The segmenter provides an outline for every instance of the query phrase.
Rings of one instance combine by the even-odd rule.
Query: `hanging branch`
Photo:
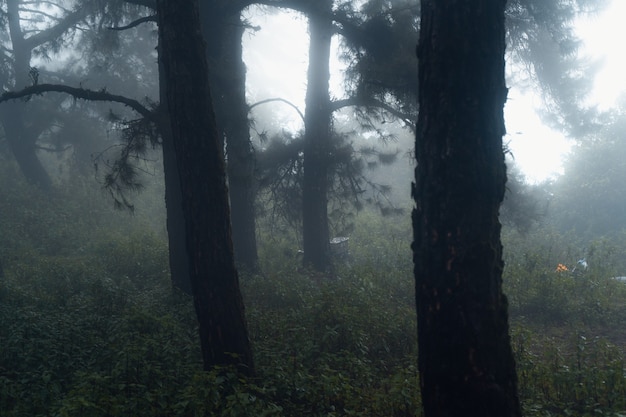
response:
[[[135,20],[127,25],[123,26],[119,26],[111,27],[108,28],[109,30],[120,31],[126,30],[140,25],[140,24],[148,22],[157,22],[157,16],[155,15],[149,15],[151,16],[146,16]]]
[[[257,102],[249,106],[248,108],[249,112],[251,110],[255,107],[266,103],[272,102],[276,102],[276,101],[285,103],[286,104],[293,108],[298,114],[304,123],[305,119],[304,115],[301,111],[296,105],[285,99],[281,98],[268,98],[270,99],[265,99]]]
[[[154,112],[146,107],[136,100],[126,97],[109,93],[104,88],[98,91],[87,89],[80,87],[79,88],[55,84],[37,84],[25,88],[19,91],[8,91],[0,95],[0,103],[21,98],[28,100],[34,95],[39,95],[49,92],[56,92],[68,94],[77,99],[81,99],[89,101],[104,101],[120,103],[130,108],[145,118],[153,122],[157,123]]]

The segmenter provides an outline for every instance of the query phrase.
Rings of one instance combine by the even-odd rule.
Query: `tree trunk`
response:
[[[190,268],[186,245],[185,222],[182,204],[182,195],[179,175],[176,163],[176,157],[173,140],[171,132],[168,125],[161,129],[165,190],[166,214],[166,223],[168,235],[168,247],[170,271],[172,285],[189,295],[193,295],[190,279]]]
[[[326,270],[330,265],[328,213],[327,215],[328,165],[331,128],[331,117],[329,87],[330,72],[329,67],[331,38],[333,33],[331,16],[332,8],[332,0],[319,0],[309,15],[309,29],[310,39],[308,77],[306,97],[304,163],[303,194],[303,265],[321,271]]]
[[[217,365],[240,364],[242,372],[253,373],[254,369],[244,314],[244,308],[234,261],[231,237],[229,208],[222,148],[217,131],[209,87],[208,68],[200,26],[198,10],[198,0],[156,0],[161,51],[159,58],[165,73],[167,105],[169,109],[171,129],[180,179],[187,245],[190,267],[190,278],[198,320],[204,367],[207,371]]]
[[[0,121],[3,125],[7,141],[22,173],[29,182],[38,186],[44,190],[51,190],[52,182],[47,172],[36,155],[36,145],[37,137],[27,129],[24,117],[24,104],[20,102],[5,103],[0,106]],[[8,26],[11,38],[11,44],[13,52],[13,66],[14,86],[16,90],[26,87],[29,83],[29,76],[31,53],[31,47],[27,45],[20,25],[19,0],[7,0],[7,6]]]
[[[193,295],[190,279],[190,266],[186,245],[185,222],[183,209],[181,185],[177,164],[173,137],[167,104],[165,71],[161,61],[159,61],[159,68],[160,114],[159,119],[160,123],[159,130],[161,134],[162,142],[163,166],[165,187],[166,223],[168,238],[168,247],[170,274],[172,285],[189,295]],[[158,49],[161,55],[161,48],[159,44]]]
[[[258,269],[258,258],[256,236],[255,190],[254,179],[255,159],[250,137],[248,119],[248,107],[245,96],[246,80],[246,70],[242,55],[242,38],[246,27],[241,20],[241,9],[232,6],[231,1],[201,1],[200,8],[203,34],[206,41],[209,64],[211,68],[210,80],[217,120],[218,130],[226,142],[227,154],[227,168],[230,199],[233,241],[237,266],[253,271]]]
[[[498,210],[503,198],[506,174],[502,142],[504,131],[503,108],[507,93],[504,77],[504,18],[505,0],[422,0],[419,48],[419,112],[416,142],[417,165],[413,192],[416,204],[413,214],[415,271],[419,345],[419,370],[425,416],[520,416],[515,366],[509,339],[507,301],[502,292],[503,261]]]
[[[37,138],[31,133],[27,129],[23,119],[23,111],[24,103],[15,101],[17,102],[5,103],[0,104],[0,122],[3,126],[6,138],[12,153],[22,173],[28,182],[37,186],[44,191],[49,191],[52,187],[52,182],[48,173],[43,166],[36,153],[36,142]]]

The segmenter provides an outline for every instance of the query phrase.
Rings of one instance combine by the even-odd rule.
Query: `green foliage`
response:
[[[353,236],[350,243],[354,249],[350,267],[338,267],[336,273],[328,276],[306,271],[296,272],[297,265],[292,256],[282,255],[283,262],[276,263],[292,267],[272,271],[271,277],[256,276],[244,277],[244,297],[246,301],[250,333],[254,343],[257,366],[262,371],[261,380],[273,387],[280,396],[275,402],[283,407],[284,415],[334,416],[339,415],[380,416],[418,416],[420,407],[416,366],[416,322],[411,274],[397,268],[381,274],[383,264],[373,267],[371,253],[382,248],[373,244],[365,232]],[[274,240],[271,245],[261,247],[262,260],[288,252],[288,242]],[[384,228],[383,224],[371,224],[370,232],[376,228]],[[369,220],[373,221],[373,217],[363,216]]]
[[[615,320],[623,318],[625,313],[620,307],[626,295],[626,286],[610,278],[617,275],[622,262],[620,253],[616,247],[620,242],[607,239],[592,242],[586,247],[570,235],[561,235],[546,228],[541,228],[525,236],[511,230],[504,237],[505,255],[506,270],[504,276],[504,289],[508,296],[511,315],[530,318],[535,321],[557,325],[566,323],[574,325],[584,324],[591,325],[607,324]],[[590,266],[588,270],[577,268],[576,261],[585,256]],[[566,266],[568,271],[557,271],[559,264]]]
[[[3,417],[42,416],[169,416],[421,416],[417,362],[417,335],[410,244],[412,237],[409,219],[382,217],[367,209],[358,214],[349,242],[350,258],[326,275],[304,270],[299,267],[297,238],[262,228],[260,251],[264,275],[242,275],[241,282],[258,375],[247,380],[228,368],[203,373],[192,300],[172,291],[167,272],[166,241],[139,212],[136,217],[106,209],[81,186],[59,199],[45,199],[29,187],[11,190],[5,201],[22,204],[35,203],[26,211],[7,204],[0,213],[0,232],[5,276],[0,282],[0,413]],[[526,416],[587,416],[593,414],[618,415],[626,410],[626,384],[623,359],[623,333],[614,328],[626,318],[626,286],[608,278],[620,270],[621,239],[596,239],[581,252],[581,241],[545,228],[524,233],[505,231],[506,265],[504,282],[511,306],[513,344],[518,365],[521,397]],[[559,262],[571,267],[585,254],[591,267],[582,274],[554,272]]]
[[[620,267],[618,247],[624,247],[619,241],[606,238],[592,242],[585,248],[580,240],[574,239],[571,234],[561,235],[545,227],[523,235],[509,230],[504,236],[506,268],[504,278],[504,287],[509,299],[510,313],[513,319],[512,342],[516,358],[520,395],[526,416],[558,416],[623,415],[626,408],[626,376],[624,364],[624,340],[621,325],[626,317],[626,310],[623,306],[626,298],[626,284],[610,279]],[[587,270],[575,269],[577,259],[586,254],[590,266]],[[556,271],[559,264],[568,269]]]
[[[549,337],[524,329],[515,331],[512,337],[515,348],[520,388],[520,395],[523,400],[525,415],[539,416],[574,415],[586,416],[603,414],[618,415],[626,409],[626,375],[624,371],[623,353],[614,345],[599,337],[587,338],[581,333],[577,333],[565,341]]]
[[[0,284],[0,405],[1,416],[234,416],[247,415],[288,416],[305,415],[412,416],[420,414],[416,361],[416,336],[411,277],[406,270],[385,274],[377,272],[372,257],[377,250],[395,250],[402,244],[401,239],[377,243],[368,238],[366,230],[355,235],[354,267],[339,267],[332,278],[297,270],[298,261],[289,251],[293,244],[283,237],[261,248],[269,276],[242,276],[251,333],[259,370],[257,378],[248,381],[227,368],[202,373],[192,301],[172,292],[167,271],[167,255],[164,237],[154,232],[142,218],[131,217],[97,205],[85,197],[86,189],[75,189],[76,198],[68,194],[59,199],[47,200],[36,191],[27,188],[21,192],[16,189],[10,198],[23,207],[35,202],[29,217],[9,205],[0,223],[4,238],[20,239],[18,247],[3,239],[8,256],[5,277]],[[27,227],[38,228],[39,233],[20,233]],[[364,216],[363,221],[376,222],[375,216]],[[64,237],[48,241],[61,230]],[[371,225],[383,231],[385,224]]]

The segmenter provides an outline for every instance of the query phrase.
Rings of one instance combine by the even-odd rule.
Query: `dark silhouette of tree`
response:
[[[331,129],[331,117],[329,87],[330,71],[329,67],[331,39],[333,34],[331,17],[333,0],[319,0],[308,14],[310,39],[309,52],[309,66],[307,76],[307,88],[305,102],[304,167],[302,200],[303,226],[303,264],[321,271],[326,269],[330,265],[328,215],[327,207],[328,199],[328,171]]]
[[[167,18],[189,19],[178,14],[191,12],[170,4],[162,5],[169,17],[158,22],[169,25],[159,43],[161,75],[161,87],[170,93],[161,108],[147,107],[135,100],[101,90],[97,91],[60,85],[42,84],[33,85],[15,93],[7,92],[0,97],[0,102],[50,92],[61,92],[83,100],[120,102],[142,116],[141,124],[149,130],[148,137],[155,138],[160,134],[163,139],[168,199],[179,212],[172,217],[181,224],[184,232],[171,241],[178,250],[175,256],[179,261],[181,248],[186,254],[179,273],[185,269],[191,278],[177,284],[185,289],[190,284],[197,311],[204,362],[207,369],[216,365],[239,364],[245,372],[253,373],[252,358],[245,324],[245,320],[230,236],[230,220],[221,141],[217,134],[208,85],[208,72],[204,52],[201,48],[202,42],[179,28],[188,24],[181,20],[173,22]],[[175,46],[179,36],[183,37],[192,57],[176,55],[181,49]],[[192,77],[181,76],[181,72],[173,71],[172,66],[180,70],[181,66],[193,71]],[[166,111],[172,108],[183,109],[184,121],[180,120],[181,114]],[[143,136],[138,139],[136,133],[129,134],[130,140],[150,140]],[[120,181],[133,181],[132,175],[127,179],[122,175]],[[205,82],[197,84],[199,77],[205,77]],[[188,114],[190,108],[194,109],[195,115]],[[184,184],[191,179],[196,184]],[[168,33],[176,39],[167,38]],[[184,99],[197,100],[190,103]],[[179,95],[171,93],[173,88]],[[173,79],[176,85],[170,87]],[[175,30],[175,22],[180,26]],[[168,208],[168,217],[172,214]],[[176,49],[168,51],[167,47]]]
[[[198,1],[180,0],[157,0],[160,47],[159,59],[165,74],[167,104],[182,193],[182,204],[185,221],[187,248],[190,263],[191,283],[199,326],[204,365],[207,370],[219,365],[240,364],[243,372],[254,373],[252,356],[246,327],[243,303],[239,287],[237,271],[235,267],[231,237],[228,195],[221,142],[217,130],[209,86],[208,67],[200,26]]]
[[[33,53],[44,55],[50,50],[59,49],[65,36],[72,32],[80,21],[86,17],[88,11],[82,5],[73,10],[68,11],[60,5],[51,3],[50,7],[63,14],[42,30],[38,27],[24,27],[24,23],[47,15],[33,8],[28,9],[29,18],[22,19],[23,7],[21,0],[7,0],[5,6],[0,9],[0,18],[8,31],[4,35],[10,46],[10,58],[4,57],[5,65],[0,70],[0,84],[7,89],[20,89],[38,82],[39,74],[37,68],[31,68],[31,60]],[[12,153],[26,179],[44,190],[49,190],[52,185],[51,179],[36,154],[38,137],[47,126],[37,122],[24,108],[24,103],[15,102],[8,104],[4,104],[0,110],[0,121]]]
[[[362,21],[352,16],[352,6],[347,3],[342,4],[339,9],[335,10],[335,2],[331,0],[318,1],[294,0],[266,1],[260,0],[253,3],[294,10],[303,13],[309,20],[310,43],[304,118],[305,127],[304,138],[302,197],[302,240],[304,252],[303,259],[304,265],[320,271],[327,271],[331,266],[329,245],[328,192],[330,184],[334,181],[331,170],[333,155],[340,147],[332,143],[333,133],[333,113],[349,107],[354,110],[353,115],[361,121],[364,130],[375,131],[386,139],[385,131],[374,124],[386,118],[397,118],[412,126],[411,115],[403,112],[397,99],[383,100],[385,93],[376,95],[370,90],[367,94],[363,88],[346,99],[331,99],[329,88],[331,38],[337,34],[352,37],[356,48],[367,49],[373,47],[374,43],[366,43],[377,33],[363,34]],[[383,48],[389,48],[392,44],[385,44]],[[398,87],[395,91],[407,91]],[[408,15],[415,11],[414,5]]]
[[[183,210],[183,199],[180,176],[177,161],[166,96],[167,83],[163,66],[160,60],[159,65],[160,102],[159,109],[159,130],[161,137],[165,191],[166,215],[166,225],[168,233],[168,248],[170,272],[173,287],[177,288],[189,295],[193,295],[191,280],[190,264],[186,248],[186,238],[185,216]]]
[[[211,68],[210,79],[219,133],[221,138],[225,141],[227,150],[226,159],[235,256],[238,267],[253,271],[258,270],[258,258],[256,236],[255,189],[254,179],[255,159],[250,136],[248,117],[249,108],[246,101],[246,70],[242,54],[242,39],[246,26],[241,17],[241,12],[247,2],[238,2],[230,0],[213,0],[200,2],[200,11],[203,34],[207,45],[207,53]]]
[[[253,172],[255,164],[248,124],[248,106],[245,99],[245,67],[242,57],[242,37],[247,25],[241,20],[241,13],[251,2],[247,0],[236,1],[226,0],[209,0],[200,2],[201,29],[205,39],[208,59],[212,68],[210,79],[217,121],[218,132],[227,149],[226,161],[232,221],[233,239],[237,264],[243,268],[254,271],[258,270],[258,258],[256,238],[255,189]],[[176,276],[184,276],[184,270],[178,256],[173,255],[171,261],[172,269],[182,272]],[[129,3],[155,9],[155,0],[125,0]],[[168,222],[172,232],[170,236],[178,234],[172,223],[176,223],[174,213],[168,213]],[[165,164],[169,166],[167,139],[164,142]],[[173,172],[165,168],[168,183],[168,174]],[[175,200],[174,195],[170,195],[168,201]],[[180,282],[181,289],[184,284]]]
[[[503,259],[498,211],[504,195],[506,172],[502,142],[504,131],[503,107],[507,94],[504,77],[505,29],[504,22],[505,0],[452,1],[448,0],[426,0],[421,3],[421,25],[417,52],[419,63],[419,116],[417,121],[415,182],[413,192],[416,206],[413,213],[414,251],[418,329],[419,371],[425,416],[521,416],[518,398],[515,365],[510,344],[506,298],[502,292]]]

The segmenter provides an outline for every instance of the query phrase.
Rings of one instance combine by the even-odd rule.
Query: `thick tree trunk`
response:
[[[166,214],[167,218],[166,223],[168,235],[170,272],[172,285],[189,295],[193,295],[190,279],[190,268],[186,245],[185,222],[182,204],[182,195],[180,181],[176,163],[176,157],[173,140],[171,132],[168,132],[169,126],[165,126],[161,130],[165,188]]]
[[[201,345],[205,370],[215,366],[233,364],[240,365],[243,372],[253,373],[254,368],[244,315],[244,308],[234,261],[231,237],[229,208],[222,148],[217,131],[209,87],[208,69],[198,14],[198,0],[157,0],[157,11],[159,27],[160,60],[166,76],[166,95],[181,186],[191,283],[199,326]]]
[[[332,0],[319,0],[309,16],[309,29],[310,39],[308,77],[306,97],[304,167],[303,190],[303,235],[304,265],[320,271],[326,270],[330,265],[328,214],[327,207],[328,170],[331,128],[331,118],[329,88],[330,73],[329,68],[331,38],[333,33],[331,16]]]
[[[250,270],[258,270],[258,258],[256,236],[255,192],[254,179],[255,159],[250,137],[248,119],[248,107],[245,96],[246,78],[246,70],[242,55],[242,38],[246,27],[241,20],[241,10],[232,6],[231,0],[221,1],[205,1],[200,4],[200,9],[203,34],[206,41],[209,64],[212,69],[210,79],[219,133],[226,140],[227,156],[227,169],[230,198],[233,241],[237,266]]]
[[[502,139],[504,133],[503,108],[507,93],[504,77],[504,16],[505,0],[423,0],[421,8],[421,26],[418,50],[419,68],[419,113],[416,144],[417,167],[414,194],[416,208],[413,213],[415,270],[419,344],[419,369],[424,410],[427,417],[440,416],[521,416],[517,390],[515,365],[510,345],[506,299],[502,292],[502,275],[503,265],[498,212],[503,197],[506,178]]]
[[[167,104],[165,71],[160,60],[159,65],[160,113],[160,124],[159,128],[162,140],[163,166],[165,187],[166,221],[168,236],[168,246],[170,273],[172,285],[189,295],[193,295],[190,278],[190,263],[186,245],[185,221],[183,207],[181,186],[177,163],[173,137]],[[159,44],[159,54],[161,53]]]

